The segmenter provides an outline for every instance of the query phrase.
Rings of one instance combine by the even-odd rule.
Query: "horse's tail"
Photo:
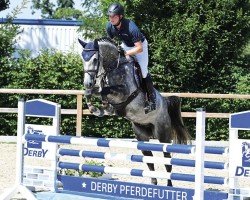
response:
[[[168,112],[171,120],[171,124],[173,132],[172,139],[173,139],[175,143],[185,144],[190,143],[191,138],[185,126],[184,125],[181,115],[181,101],[179,97],[175,96],[169,96],[168,98],[167,96],[168,108]]]

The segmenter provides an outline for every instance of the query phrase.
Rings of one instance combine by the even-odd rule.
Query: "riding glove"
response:
[[[118,52],[119,52],[121,56],[125,56],[126,52],[123,48],[124,47],[118,46]]]

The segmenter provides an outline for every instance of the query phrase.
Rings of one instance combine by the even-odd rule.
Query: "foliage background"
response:
[[[250,49],[248,45],[250,29],[249,17],[250,5],[249,0],[223,0],[219,1],[213,0],[209,1],[191,0],[158,0],[154,1],[138,0],[128,1],[119,1],[126,7],[126,17],[134,20],[149,40],[150,60],[149,69],[153,77],[155,86],[158,90],[166,92],[227,93],[250,94],[250,70],[249,66],[250,56]],[[29,53],[23,52],[19,59],[12,58],[14,38],[18,30],[15,26],[8,24],[9,28],[0,28],[1,39],[0,51],[4,51],[0,56],[1,69],[0,74],[1,78],[0,83],[2,88],[83,89],[82,82],[83,76],[81,58],[77,55],[70,53],[66,55],[55,51],[42,51],[37,58],[30,58]],[[95,38],[105,35],[106,12],[111,0],[102,0],[96,1],[84,0],[82,11],[77,11],[77,18],[67,14],[62,9],[64,4],[59,4],[58,8],[44,9],[44,18],[55,18],[56,11],[63,13],[56,18],[81,19],[85,24],[80,28],[86,30],[85,36]],[[86,116],[83,121],[83,133],[89,136],[106,137],[133,137],[133,133],[129,122],[121,118],[111,117],[97,118],[93,116]],[[182,98],[182,111],[193,111],[199,107],[206,107],[207,112],[236,112],[249,110],[250,106],[249,100],[196,99]],[[226,140],[228,136],[228,119],[207,119],[207,140]],[[45,98],[62,104],[63,108],[76,108],[75,97],[70,96],[38,95],[23,96],[30,99],[35,98]],[[0,119],[1,135],[15,135],[15,115],[5,115]],[[62,133],[75,133],[75,116],[63,116]],[[19,95],[0,95],[0,107],[16,107]],[[194,135],[195,119],[183,119],[193,137]],[[250,134],[243,132],[241,137],[249,138]],[[35,9],[40,9],[46,4],[41,4]],[[72,3],[71,7],[74,12]]]

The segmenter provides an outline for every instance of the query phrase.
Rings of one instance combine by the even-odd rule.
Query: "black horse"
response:
[[[190,137],[184,126],[181,116],[180,103],[179,97],[173,96],[166,98],[162,97],[160,93],[155,89],[156,99],[156,110],[145,115],[144,109],[145,101],[145,92],[140,88],[139,79],[135,72],[134,63],[127,61],[125,57],[121,56],[118,51],[115,43],[111,40],[107,38],[101,38],[87,43],[81,40],[78,42],[82,45],[83,49],[82,55],[84,68],[84,84],[86,91],[86,98],[88,99],[92,96],[101,96],[104,105],[103,109],[101,109],[94,107],[89,103],[89,108],[92,113],[98,116],[103,116],[104,112],[112,113],[112,108],[116,114],[124,116],[127,119],[132,122],[134,132],[138,141],[149,141],[150,137],[155,137],[162,143],[168,143],[172,142],[177,143],[186,143],[189,141]],[[152,156],[152,151],[142,151],[143,155],[148,156]],[[154,171],[154,164],[148,162],[148,166],[151,171]],[[167,171],[171,172],[173,166],[169,165],[165,165]],[[151,183],[157,184],[156,178],[152,178]],[[171,157],[170,153],[164,153],[164,157]],[[172,185],[171,180],[168,180],[168,186]]]

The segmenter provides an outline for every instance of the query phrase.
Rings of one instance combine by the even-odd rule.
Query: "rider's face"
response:
[[[111,25],[115,25],[118,24],[120,19],[120,15],[110,15],[109,17],[109,21],[113,24]]]

